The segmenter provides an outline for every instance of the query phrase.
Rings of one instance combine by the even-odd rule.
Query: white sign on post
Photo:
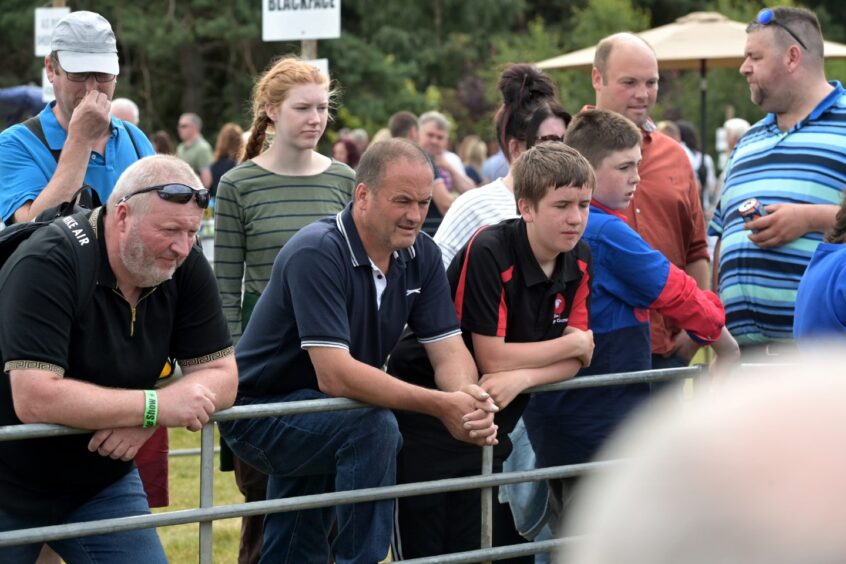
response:
[[[35,56],[41,57],[49,54],[51,37],[56,24],[71,11],[69,7],[61,7],[57,8],[35,8]]]
[[[262,0],[263,9],[262,30],[262,38],[264,42],[318,39],[328,39],[340,37],[340,16],[341,0]]]

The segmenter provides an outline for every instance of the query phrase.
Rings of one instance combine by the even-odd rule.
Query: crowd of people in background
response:
[[[6,378],[0,388],[0,425],[42,422],[90,429],[89,435],[0,443],[0,531],[146,513],[168,503],[168,426],[199,430],[215,411],[229,407],[335,397],[358,399],[371,408],[221,422],[221,469],[231,470],[247,502],[479,474],[481,446],[493,446],[494,472],[583,463],[610,455],[603,445],[656,390],[645,383],[527,395],[526,389],[579,376],[687,366],[705,346],[716,354],[715,369],[752,359],[781,360],[813,340],[846,333],[846,200],[846,90],[824,76],[822,32],[815,14],[802,8],[764,8],[748,27],[743,65],[752,99],[768,115],[755,124],[734,117],[723,124],[727,158],[713,160],[694,125],[684,119],[653,121],[659,86],[659,64],[651,47],[634,33],[616,33],[598,42],[591,74],[593,103],[560,100],[553,80],[531,64],[509,64],[498,77],[500,101],[489,140],[474,132],[458,139],[453,121],[444,111],[398,112],[372,136],[363,128],[329,130],[338,92],[323,71],[294,56],[277,59],[253,84],[250,127],[226,122],[211,145],[203,136],[203,117],[188,107],[171,131],[142,132],[138,105],[114,96],[119,70],[116,41],[110,23],[94,12],[75,11],[58,23],[44,65],[57,97],[40,114],[0,133],[0,218],[11,230],[34,219],[59,221],[37,231],[0,270],[0,350]],[[480,498],[473,490],[243,517],[238,562],[362,562],[425,557],[480,548]],[[550,537],[569,515],[592,510],[571,502],[582,481],[571,478],[496,489],[492,534],[494,547]],[[167,561],[154,529],[0,549],[0,560],[48,563],[92,553],[106,562]],[[608,549],[582,549],[595,562],[618,561],[627,544],[607,531]],[[603,509],[591,524],[610,527],[620,521]],[[504,561],[548,563],[546,554]],[[203,257],[200,238],[213,250],[213,267]],[[79,203],[72,216],[57,205]]]

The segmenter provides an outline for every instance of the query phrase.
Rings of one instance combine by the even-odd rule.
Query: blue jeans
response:
[[[167,563],[167,558],[154,528],[148,528],[115,533],[51,541],[47,544],[66,561],[73,564],[116,563]],[[147,499],[137,469],[133,469],[122,478],[105,489],[57,522],[48,522],[17,517],[0,510],[0,532],[34,527],[149,514]],[[0,548],[0,562],[35,563],[43,543]]]
[[[394,414],[387,409],[364,408],[353,410],[229,421],[219,424],[221,434],[237,456],[268,476],[268,499],[395,485],[396,457],[401,445],[401,437]],[[261,562],[300,564],[309,563],[325,564],[333,552],[336,564],[357,563],[374,564],[386,557],[391,538],[394,508],[393,500],[380,501],[291,512],[274,513],[266,515]],[[317,390],[303,389],[280,396],[261,398],[238,397],[238,406],[302,400],[323,399],[329,397]],[[337,534],[331,548],[327,539],[332,525],[337,517]]]

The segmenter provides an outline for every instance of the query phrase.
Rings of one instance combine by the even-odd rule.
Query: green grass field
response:
[[[195,508],[199,507],[199,487],[200,461],[199,456],[170,457],[169,466],[170,506],[166,508],[153,509],[154,513]],[[192,564],[199,561],[199,524],[189,524],[159,528],[158,533],[171,564]],[[213,562],[229,564],[237,561],[241,519],[227,519],[215,521],[213,525]],[[218,467],[219,460],[216,454],[215,461],[214,486],[214,505],[223,505],[244,502],[243,496],[238,492],[233,472],[219,472]],[[200,434],[177,428],[169,430],[170,451],[200,447]],[[390,557],[383,562],[391,562]],[[215,445],[219,444],[216,438]]]
[[[199,489],[200,461],[199,456],[171,457],[169,473],[170,507],[155,509],[155,513],[199,507]],[[199,562],[199,524],[190,524],[159,528],[158,532],[170,562],[174,564],[186,564]],[[236,563],[240,530],[240,519],[216,520],[213,524],[213,556],[215,562],[226,563]],[[233,473],[218,471],[218,460],[215,456],[214,488],[214,505],[222,505],[240,503],[244,501],[236,486]],[[170,449],[175,450],[200,447],[200,434],[190,432],[184,429],[169,429]]]

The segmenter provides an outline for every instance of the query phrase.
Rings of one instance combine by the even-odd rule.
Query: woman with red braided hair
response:
[[[255,84],[252,99],[252,126],[242,163],[225,174],[219,183],[215,213],[215,271],[223,303],[223,307],[233,339],[237,342],[260,295],[269,281],[273,262],[279,251],[299,229],[322,217],[340,212],[350,200],[354,186],[354,173],[350,166],[317,153],[316,147],[325,130],[335,92],[331,89],[328,77],[315,67],[295,57],[286,57],[277,61]],[[261,547],[263,514],[243,519],[239,564],[258,562]],[[237,483],[247,501],[264,500],[267,477],[236,458],[234,462]]]

